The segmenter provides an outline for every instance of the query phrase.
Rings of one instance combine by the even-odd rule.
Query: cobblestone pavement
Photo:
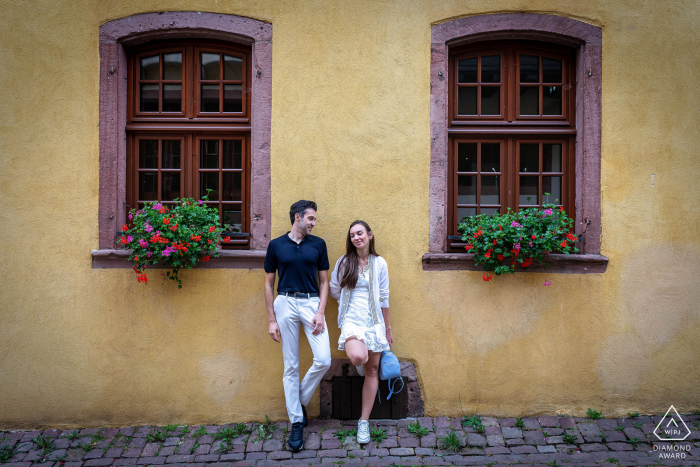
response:
[[[662,416],[651,416],[617,419],[596,419],[543,416],[519,420],[512,418],[501,419],[481,417],[482,427],[462,426],[462,418],[417,418],[428,433],[418,437],[408,428],[416,419],[371,421],[372,429],[385,432],[386,438],[360,447],[353,436],[343,438],[343,431],[356,429],[356,422],[332,420],[310,420],[305,433],[305,449],[297,453],[289,452],[285,443],[289,427],[287,423],[278,423],[265,426],[253,423],[216,426],[153,427],[149,426],[118,428],[0,432],[0,462],[5,458],[4,467],[98,467],[121,466],[216,467],[276,465],[313,465],[317,464],[375,466],[460,465],[497,467],[521,464],[540,466],[571,466],[700,465],[700,415],[684,416],[690,435],[683,441],[661,443],[653,433]],[[456,451],[444,449],[445,438],[453,440]]]

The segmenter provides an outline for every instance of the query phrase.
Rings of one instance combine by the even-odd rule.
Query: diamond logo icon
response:
[[[684,441],[690,434],[690,430],[682,419],[673,405],[672,404],[653,432],[660,441]]]

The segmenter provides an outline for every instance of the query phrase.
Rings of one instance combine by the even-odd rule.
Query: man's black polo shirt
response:
[[[279,271],[278,293],[287,292],[319,293],[317,271],[329,271],[329,264],[326,245],[324,239],[311,235],[306,235],[298,245],[290,239],[288,233],[272,240],[269,244],[264,265],[265,272],[272,273]]]

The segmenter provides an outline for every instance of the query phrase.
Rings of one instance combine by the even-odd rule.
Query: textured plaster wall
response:
[[[582,414],[591,406],[609,415],[629,412],[663,412],[673,403],[680,410],[700,409],[700,292],[699,165],[700,90],[697,86],[700,6],[695,0],[660,3],[656,1],[357,1],[52,1],[18,2],[0,0],[0,163],[0,428],[15,427],[223,422],[286,417],[281,382],[281,349],[267,337],[261,270],[200,270],[183,272],[184,289],[160,284],[154,271],[147,286],[137,283],[131,270],[92,270],[90,251],[98,247],[99,25],[137,13],[171,10],[209,11],[246,16],[273,23],[272,193],[273,237],[288,230],[288,206],[300,197],[319,202],[317,234],[326,239],[332,264],[342,252],[347,225],[357,217],[368,221],[376,233],[378,250],[390,264],[395,350],[401,359],[415,362],[429,416],[459,413],[458,395],[466,412],[514,416],[552,412]],[[531,12],[568,16],[603,28],[602,253],[611,259],[604,275],[526,274],[483,282],[477,272],[424,272],[420,256],[429,250],[428,199],[430,147],[430,25],[453,18],[500,12]],[[336,305],[326,307],[332,343],[337,342]],[[311,362],[309,347],[302,338],[302,372]],[[547,276],[555,283],[550,288],[540,286]]]

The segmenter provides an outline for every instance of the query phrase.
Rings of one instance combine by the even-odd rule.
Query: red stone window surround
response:
[[[153,40],[192,38],[218,40],[250,46],[252,64],[250,102],[251,113],[250,124],[251,192],[250,203],[250,250],[227,250],[205,266],[217,268],[261,268],[271,233],[270,158],[271,121],[272,25],[258,20],[232,15],[198,12],[164,12],[140,14],[108,22],[102,25],[99,30],[100,78],[100,94],[99,113],[100,117],[99,238],[99,249],[92,252],[93,268],[130,268],[125,250],[114,250],[115,233],[126,220],[126,186],[127,150],[126,139],[127,107],[127,61],[126,48]]]
[[[547,272],[572,273],[600,273],[606,270],[608,258],[600,255],[601,222],[600,191],[601,127],[602,53],[602,28],[565,17],[528,13],[505,13],[466,17],[434,25],[431,29],[431,158],[429,208],[430,237],[428,253],[423,254],[423,270],[481,270],[474,264],[473,255],[465,253],[448,253],[448,186],[449,68],[450,48],[472,43],[499,40],[532,40],[568,46],[576,49],[576,68],[575,72],[576,92],[575,112],[576,132],[574,161],[575,167],[575,217],[576,233],[583,235],[580,255],[547,255],[550,266]]]

